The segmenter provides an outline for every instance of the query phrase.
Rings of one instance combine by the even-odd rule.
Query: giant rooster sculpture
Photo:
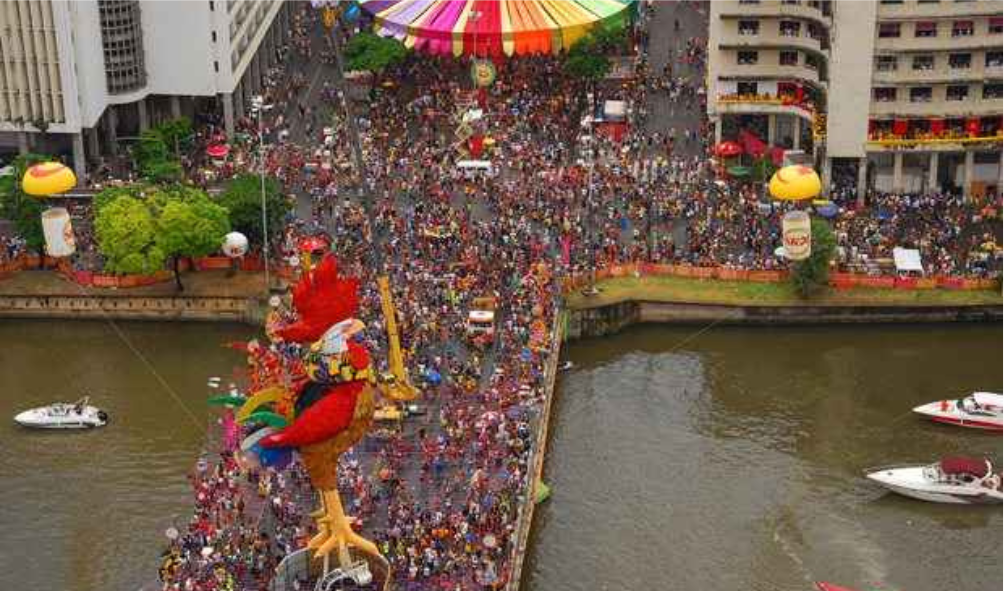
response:
[[[266,330],[272,341],[300,344],[300,356],[287,364],[292,367],[291,388],[276,384],[251,396],[236,414],[239,421],[263,422],[270,425],[250,434],[243,447],[257,452],[263,464],[280,463],[294,449],[298,451],[312,484],[320,492],[321,508],[312,515],[318,523],[319,533],[309,541],[308,546],[327,568],[329,555],[335,552],[342,569],[348,569],[352,563],[348,549],[352,547],[386,565],[375,544],[354,532],[344,512],[337,488],[337,471],[339,456],[362,439],[372,423],[375,407],[375,378],[368,351],[351,337],[364,326],[354,318],[358,307],[358,279],[339,276],[337,260],[329,253],[314,270],[305,273],[293,289],[292,300],[296,315],[292,320],[271,322]]]

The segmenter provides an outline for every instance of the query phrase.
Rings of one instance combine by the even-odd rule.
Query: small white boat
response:
[[[566,361],[559,367],[559,371],[565,372],[570,370],[574,368],[575,366],[573,362],[569,361]]]
[[[1004,398],[1001,394],[986,392],[976,392],[967,397],[955,400],[945,400],[929,403],[916,407],[912,410],[937,422],[952,424],[965,427],[1001,431],[1004,423]]]
[[[106,412],[96,407],[89,405],[89,398],[85,397],[74,403],[57,403],[24,411],[14,417],[15,422],[25,427],[48,429],[85,429],[104,426],[108,421],[108,416]]]
[[[926,501],[956,504],[985,504],[1002,502],[1002,479],[1000,473],[994,473],[992,463],[987,459],[964,457],[946,457],[937,463],[926,465],[904,465],[884,467],[869,470],[866,474],[867,478],[899,494]]]

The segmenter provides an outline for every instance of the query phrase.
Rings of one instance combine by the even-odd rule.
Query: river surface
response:
[[[715,329],[695,336],[694,330],[659,327],[636,328],[613,338],[582,341],[568,346],[565,353],[578,367],[560,376],[544,475],[554,494],[538,511],[525,581],[530,591],[566,590],[809,591],[816,579],[865,590],[982,591],[1002,588],[1002,506],[965,507],[932,504],[887,494],[860,476],[863,468],[890,463],[931,461],[947,454],[987,454],[1000,461],[1002,436],[927,423],[909,412],[914,405],[980,389],[1002,391],[1001,327],[930,326],[876,327]]]
[[[714,329],[694,337],[694,331],[653,326],[567,346],[567,356],[579,365],[560,377],[546,471],[554,496],[538,510],[526,578],[530,591],[600,590],[803,591],[817,578],[869,590],[978,591],[1001,588],[1001,507],[956,507],[927,504],[885,494],[859,476],[864,467],[893,462],[927,461],[949,453],[987,453],[1000,460],[1002,437],[928,424],[908,413],[912,405],[972,390],[1002,388],[1000,328],[877,326],[816,329]],[[0,420],[0,590],[130,591],[154,578],[166,527],[187,520],[192,506],[186,476],[205,447],[211,414],[205,405],[207,375],[228,377],[242,359],[220,343],[249,337],[255,330],[235,325],[23,321],[0,320],[0,415],[86,392],[113,416],[109,427],[88,433],[31,432]]]
[[[131,591],[156,578],[167,526],[185,524],[192,511],[191,489],[186,478],[206,444],[211,411],[206,404],[208,375],[228,377],[243,358],[220,344],[253,335],[252,327],[225,324],[26,321],[0,320],[0,485],[0,590]],[[35,432],[18,427],[9,419],[19,410],[60,400],[72,401],[85,392],[90,394],[92,403],[107,410],[112,420],[107,427],[89,432]]]

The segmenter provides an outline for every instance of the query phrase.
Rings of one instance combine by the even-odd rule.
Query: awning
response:
[[[898,271],[914,271],[923,272],[920,253],[918,249],[910,249],[895,247],[893,250],[893,255],[895,266]]]
[[[982,478],[989,473],[988,461],[980,458],[964,457],[946,457],[940,461],[940,467],[943,473],[950,475],[965,474],[971,475],[977,478]]]
[[[506,56],[539,53],[556,53],[571,46],[595,27],[622,28],[629,20],[629,11],[637,0],[361,0],[360,5],[374,16],[376,33],[383,36],[395,37],[416,50],[439,55]]]

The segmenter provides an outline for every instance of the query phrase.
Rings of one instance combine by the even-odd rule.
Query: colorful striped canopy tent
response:
[[[637,0],[361,0],[360,5],[375,17],[375,32],[380,35],[399,39],[409,48],[438,55],[508,56],[541,53],[556,53],[569,47],[594,27],[623,28],[630,19]]]

